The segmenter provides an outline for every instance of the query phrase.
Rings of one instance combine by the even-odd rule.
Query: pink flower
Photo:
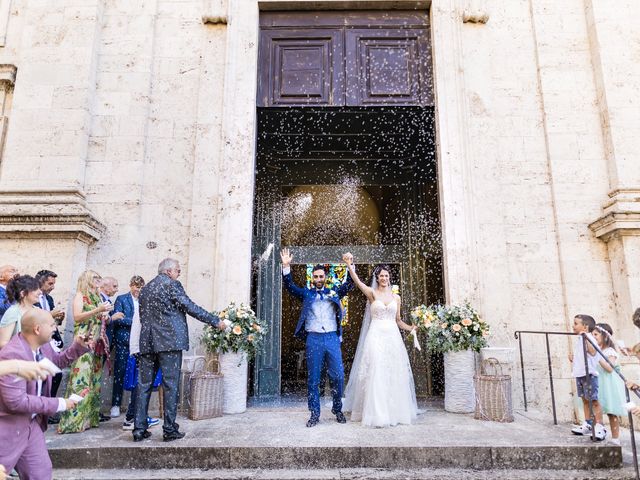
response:
[[[238,325],[237,325],[233,327],[233,330],[232,330],[235,335],[240,335],[242,332],[242,328]]]
[[[459,324],[455,324],[452,326],[452,330],[455,332],[459,332],[462,328]]]
[[[468,319],[470,318],[466,318],[461,321],[462,325],[467,326],[467,327],[471,325],[472,324],[472,320]]]

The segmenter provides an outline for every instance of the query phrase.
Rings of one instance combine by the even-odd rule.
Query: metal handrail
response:
[[[557,414],[556,409],[552,367],[549,343],[549,335],[554,335],[573,336],[582,335],[583,339],[583,353],[585,364],[585,371],[587,375],[589,371],[587,358],[588,352],[587,341],[595,349],[596,353],[600,355],[612,369],[623,381],[625,385],[625,393],[627,402],[630,402],[630,391],[627,387],[627,380],[621,372],[616,370],[615,366],[604,354],[600,348],[591,338],[586,335],[569,332],[535,331],[524,331],[520,330],[514,332],[514,337],[519,341],[519,347],[524,404],[524,409],[528,412],[528,406],[527,402],[523,354],[521,334],[540,334],[545,335],[545,339],[549,377],[551,391],[553,416],[555,425],[557,425]],[[633,419],[633,415],[629,410],[628,415],[635,473],[636,480],[640,480],[640,476],[635,439]],[[595,416],[593,410],[592,400],[589,398],[589,407],[591,419],[593,423],[591,439],[595,442]],[[632,390],[640,399],[640,394],[637,389]]]

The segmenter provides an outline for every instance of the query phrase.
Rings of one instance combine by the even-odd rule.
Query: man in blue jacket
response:
[[[323,364],[327,364],[327,374],[329,378],[333,400],[332,411],[338,423],[346,423],[346,419],[342,411],[342,396],[344,384],[344,370],[341,353],[343,308],[340,301],[354,285],[349,276],[343,285],[335,290],[325,288],[326,274],[323,265],[316,265],[312,270],[312,288],[301,288],[293,282],[290,270],[290,265],[293,257],[286,247],[281,253],[283,280],[284,287],[293,295],[302,300],[302,311],[293,336],[306,341],[306,359],[308,374],[308,405],[311,415],[306,425],[311,428],[319,423],[320,413],[320,393],[319,389]]]
[[[14,267],[10,265],[4,265],[0,267],[0,319],[11,305],[7,297],[6,288],[9,281],[18,275],[18,270]]]

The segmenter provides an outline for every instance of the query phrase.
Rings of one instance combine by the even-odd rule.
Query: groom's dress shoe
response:
[[[340,411],[335,414],[336,416],[336,421],[339,423],[343,424],[347,422],[347,421],[343,413]]]
[[[133,438],[134,442],[139,442],[150,437],[152,433],[147,430],[143,430],[145,431],[137,431],[133,433]]]
[[[312,427],[316,426],[319,422],[319,417],[312,415],[306,424],[307,427]]]

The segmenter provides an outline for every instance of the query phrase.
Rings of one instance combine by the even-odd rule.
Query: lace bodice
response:
[[[395,323],[397,309],[398,305],[396,301],[392,300],[389,304],[385,304],[383,301],[375,299],[371,306],[371,320],[376,322],[381,321],[391,321]]]

